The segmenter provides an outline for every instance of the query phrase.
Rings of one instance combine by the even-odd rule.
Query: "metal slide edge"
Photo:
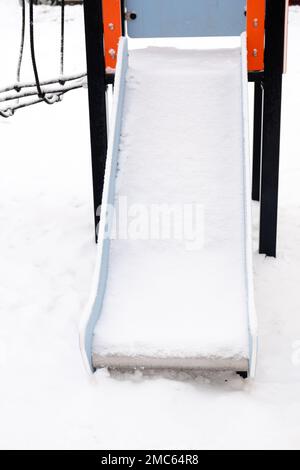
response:
[[[94,329],[100,315],[105,291],[108,272],[110,241],[106,234],[110,223],[108,207],[114,203],[115,184],[118,158],[118,152],[122,120],[122,114],[125,91],[125,82],[128,63],[128,47],[126,37],[121,37],[119,42],[117,63],[114,87],[114,94],[112,112],[109,128],[110,128],[105,172],[105,176],[99,225],[97,255],[95,268],[90,296],[88,303],[80,323],[79,332],[80,349],[84,365],[89,373],[95,372],[92,362],[92,345]]]
[[[244,206],[245,228],[245,259],[247,299],[248,319],[249,341],[249,374],[250,378],[254,378],[256,369],[257,349],[257,319],[254,301],[253,259],[252,248],[252,229],[251,186],[251,168],[249,136],[248,119],[248,87],[247,64],[247,56],[246,33],[242,33],[241,38],[241,70],[242,92],[243,135],[244,161]]]

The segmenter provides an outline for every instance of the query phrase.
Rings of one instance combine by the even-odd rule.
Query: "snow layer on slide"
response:
[[[135,204],[142,204],[150,209],[152,204],[199,204],[203,207],[204,227],[204,245],[200,250],[190,249],[183,240],[112,240],[111,246],[109,274],[102,312],[95,330],[94,353],[103,356],[198,357],[249,358],[246,267],[245,262],[244,193],[244,165],[241,72],[241,49],[184,50],[151,47],[130,52],[127,79],[116,194],[116,203],[126,196],[129,209]]]

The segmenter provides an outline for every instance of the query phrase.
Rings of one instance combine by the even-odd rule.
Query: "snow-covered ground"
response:
[[[257,378],[253,383],[245,382],[233,375],[224,374],[200,376],[194,374],[167,372],[163,374],[154,373],[110,374],[106,370],[99,371],[91,378],[84,372],[78,346],[78,324],[89,294],[96,249],[93,240],[92,196],[88,121],[87,92],[82,90],[67,94],[62,103],[51,106],[43,104],[20,111],[10,120],[0,119],[0,375],[0,448],[182,448],[300,448],[300,297],[299,292],[300,268],[300,168],[299,149],[300,69],[299,52],[300,30],[300,8],[290,10],[288,72],[284,79],[278,259],[267,259],[257,254],[258,224],[258,206],[254,204],[253,236],[254,240],[255,292],[259,324],[259,348]],[[14,81],[19,35],[20,11],[17,0],[0,0],[0,86]],[[58,75],[58,8],[38,7],[36,32],[39,39],[37,54],[41,78]],[[66,72],[82,71],[85,67],[82,11],[80,6],[67,8],[66,43]],[[24,59],[23,79],[32,78],[28,51]]]

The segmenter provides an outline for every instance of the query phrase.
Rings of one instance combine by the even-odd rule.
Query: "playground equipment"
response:
[[[246,376],[254,376],[257,338],[252,274],[250,166],[248,156],[247,80],[255,82],[255,94],[252,199],[261,200],[260,253],[276,256],[276,238],[282,73],[284,69],[287,5],[286,0],[243,0],[195,1],[92,0],[84,2],[95,210],[95,225],[100,221],[98,235],[98,255],[91,298],[80,329],[80,342],[83,358],[88,368],[109,367],[193,368],[214,370],[229,369]],[[155,199],[163,203],[198,201],[205,206],[207,240],[202,250],[190,254],[181,244],[112,239],[108,207],[117,205],[123,196],[134,202],[152,203]],[[127,52],[126,32],[131,38],[152,37],[242,36],[238,46],[196,50],[192,51],[161,48]],[[107,136],[106,88],[114,82],[114,101],[108,141]],[[96,212],[102,201],[101,213]]]
[[[20,0],[20,4],[22,8],[21,27],[21,38],[15,83],[0,89],[0,116],[6,118],[12,117],[17,110],[43,102],[50,105],[60,101],[65,93],[80,88],[86,84],[86,73],[66,75],[64,69],[64,48],[65,26],[65,4],[71,3],[64,0],[60,0],[59,3],[61,7],[60,14],[60,34],[59,77],[49,79],[40,82],[35,50],[35,40],[34,27],[35,23],[34,14],[34,4],[40,3],[33,0]],[[31,58],[34,77],[34,82],[21,82],[21,72],[25,42],[26,20],[27,14],[26,3],[29,3],[28,25],[29,29]]]

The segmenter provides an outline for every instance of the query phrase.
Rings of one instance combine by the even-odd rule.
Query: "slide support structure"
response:
[[[91,151],[92,167],[93,191],[94,210],[95,238],[97,243],[97,229],[100,217],[100,209],[102,198],[104,179],[107,150],[107,121],[106,98],[107,81],[105,71],[105,63],[103,37],[103,25],[102,0],[84,0],[84,7],[85,30],[86,44],[86,51],[88,86],[90,126]]]
[[[248,0],[247,6],[249,18],[247,19],[248,41],[248,47],[252,51],[251,60],[248,64],[248,80],[255,82],[255,98],[253,144],[252,200],[260,201],[261,212],[260,221],[259,252],[271,256],[276,257],[279,167],[282,78],[285,60],[288,0],[261,0],[261,3]],[[104,35],[104,26],[103,5],[110,0],[84,0],[86,47],[89,99],[90,129],[92,164],[94,207],[95,235],[97,242],[97,228],[99,223],[107,148],[107,122],[106,93],[107,85],[114,83],[114,70],[106,70],[104,42],[110,39]],[[121,13],[118,28],[125,36],[125,0],[119,0],[120,4],[115,4]],[[263,62],[261,57],[263,45],[265,46]],[[263,28],[265,32],[265,42],[263,42]]]
[[[281,113],[282,81],[282,76],[284,68],[285,39],[286,25],[286,0],[266,0],[265,37],[265,55],[263,112],[262,139],[261,195],[260,228],[259,252],[268,256],[276,257],[277,225],[278,197],[279,167],[280,141]]]
[[[263,94],[263,84],[261,80],[257,80],[254,84],[254,116],[253,139],[253,160],[252,183],[252,198],[255,202],[260,200],[260,190],[261,168],[262,141],[262,128]]]

